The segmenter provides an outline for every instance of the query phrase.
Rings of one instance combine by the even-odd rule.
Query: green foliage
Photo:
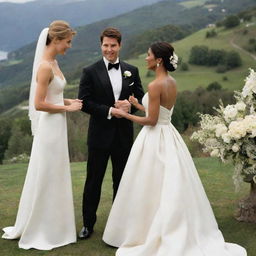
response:
[[[254,38],[250,38],[248,41],[248,42],[244,48],[248,51],[253,53],[256,52],[256,39]]]
[[[1,118],[0,121],[0,164],[2,164],[3,163],[4,155],[5,152],[8,147],[8,142],[11,135],[12,120],[8,118]]]
[[[184,27],[179,27],[171,25],[167,25],[162,27],[150,30],[146,30],[146,31],[138,35],[136,35],[127,40],[123,49],[123,54],[124,58],[129,58],[134,57],[142,53],[145,53],[150,46],[153,42],[162,41],[173,42],[181,39],[188,35],[190,32],[191,34],[191,29]]]
[[[238,16],[234,15],[231,15],[229,16],[225,19],[223,25],[224,23],[224,25],[227,29],[235,27],[239,25],[240,24],[240,20]]]
[[[188,91],[184,91],[178,94],[176,103],[175,104],[174,112],[172,118],[172,122],[175,127],[181,132],[185,131],[192,126],[196,126],[199,120],[198,112],[203,113],[213,114],[214,112],[213,107],[217,107],[220,99],[222,100],[225,105],[230,104],[234,102],[233,93],[226,90],[221,89],[221,85],[215,82],[208,85],[207,88],[198,87],[194,92]]]
[[[213,49],[209,50],[207,57],[207,65],[212,66],[220,65],[221,64],[225,64],[226,55],[227,53],[223,50],[216,49]]]
[[[213,82],[209,84],[206,89],[208,91],[221,90],[222,88],[221,84],[220,84],[217,82]]]
[[[75,112],[73,113],[68,113],[67,117],[68,129],[68,141],[69,149],[70,161],[74,162],[77,161],[82,161],[87,160],[87,146],[86,142],[87,138],[87,133],[89,116],[82,112]]]
[[[0,113],[1,113],[22,102],[23,101],[28,99],[29,95],[29,87],[26,85],[24,85],[20,87],[12,86],[14,87],[3,88],[1,89],[0,87]],[[1,69],[0,71],[1,73]]]
[[[227,52],[223,50],[215,49],[208,50],[210,49],[206,45],[202,45],[200,46],[193,46],[190,53],[189,62],[192,64],[200,65],[213,66],[218,66],[218,71],[216,72],[224,72],[227,70],[232,69],[238,67],[242,65],[242,60],[238,52],[233,51]],[[224,68],[226,69],[221,69],[222,66],[226,67]]]
[[[189,65],[187,63],[183,62],[182,62],[180,66],[180,70],[183,71],[188,71],[189,69]]]
[[[207,65],[208,63],[208,54],[209,50],[207,46],[202,45],[200,46],[194,46],[192,47],[189,59],[189,63],[199,65]]]
[[[148,70],[146,74],[146,77],[154,77],[155,75],[153,71],[149,70]]]
[[[238,53],[234,51],[231,51],[227,53],[226,59],[226,63],[227,69],[234,69],[232,68],[240,67],[242,64],[242,60],[239,54],[240,53]]]
[[[30,122],[27,118],[22,118],[18,119],[15,119],[13,123],[11,131],[11,135],[8,141],[8,148],[5,152],[5,159],[10,159],[19,155],[21,155],[25,153],[26,155],[30,155],[32,140],[33,139],[31,135]]]
[[[211,30],[206,32],[206,38],[210,38],[218,36],[217,35],[217,33],[215,29],[213,29]]]

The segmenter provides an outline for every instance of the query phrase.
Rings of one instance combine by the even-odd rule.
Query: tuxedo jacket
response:
[[[78,98],[83,100],[83,105],[82,110],[90,115],[87,142],[88,146],[94,148],[99,148],[110,149],[115,136],[119,136],[120,146],[124,148],[131,147],[133,142],[133,125],[131,121],[124,118],[118,118],[112,117],[111,119],[107,119],[110,107],[114,107],[115,99],[111,83],[106,66],[103,59],[83,69],[83,73],[80,81]],[[138,70],[137,68],[124,62],[120,61],[120,65],[122,77],[122,87],[119,100],[128,100],[130,95],[134,95],[140,102],[144,94]],[[131,75],[130,77],[124,77],[124,71],[130,71]],[[131,110],[132,113],[136,111],[134,107]]]

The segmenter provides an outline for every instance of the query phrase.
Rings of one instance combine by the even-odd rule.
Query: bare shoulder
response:
[[[40,81],[48,81],[48,83],[52,80],[53,76],[53,73],[52,68],[50,64],[51,63],[46,62],[42,62],[39,67],[37,73],[37,80]]]
[[[161,82],[158,80],[156,79],[152,81],[148,84],[148,89],[156,89],[160,87],[161,86]]]
[[[148,93],[152,95],[160,95],[161,91],[161,83],[160,85],[159,81],[155,80],[151,82],[148,84]]]
[[[38,71],[38,75],[41,74],[49,74],[47,73],[51,74],[52,72],[52,68],[50,64],[51,63],[49,63],[45,61],[43,62],[39,65]]]
[[[177,85],[176,81],[172,76],[168,76],[168,81],[172,87],[173,86],[176,87]]]

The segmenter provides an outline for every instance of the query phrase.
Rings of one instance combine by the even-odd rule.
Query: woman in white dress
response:
[[[76,233],[71,179],[67,137],[66,112],[71,112],[80,110],[82,106],[81,100],[63,99],[63,92],[66,81],[61,71],[55,58],[59,54],[65,54],[66,50],[70,48],[72,39],[75,33],[66,21],[53,21],[48,28],[43,29],[39,37],[34,61],[32,78],[30,91],[29,110],[29,115],[31,122],[32,133],[34,136],[30,160],[17,214],[16,221],[14,226],[4,228],[4,233],[2,237],[6,239],[19,239],[19,247],[25,249],[35,248],[41,250],[50,250],[53,248],[76,242]]]
[[[187,148],[180,135],[170,122],[176,98],[176,82],[167,72],[176,70],[178,58],[175,54],[172,46],[165,42],[153,43],[146,58],[148,69],[155,71],[155,80],[148,85],[148,92],[143,99],[143,106],[138,103],[135,98],[131,97],[130,101],[136,107],[147,112],[145,117],[135,116],[118,109],[119,115],[144,126],[135,141],[128,159],[116,197],[111,210],[103,236],[103,240],[108,244],[119,248],[115,256],[241,256],[247,255],[246,250],[238,245],[225,242],[222,234],[218,227],[212,210],[192,159]]]

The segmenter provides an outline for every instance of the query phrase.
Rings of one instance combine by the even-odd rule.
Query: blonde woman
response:
[[[58,65],[56,58],[57,54],[64,54],[71,46],[71,42],[75,32],[66,21],[53,21],[48,28],[43,29],[39,37],[36,50],[30,91],[29,108],[29,115],[31,122],[32,133],[34,136],[30,160],[26,177],[19,205],[15,226],[3,228],[4,232],[3,238],[8,239],[19,239],[19,247],[25,249],[34,248],[40,250],[48,250],[71,243],[76,242],[76,234],[73,201],[67,138],[66,113],[80,110],[83,107],[81,101],[76,99],[63,99],[63,92],[66,81]]]

